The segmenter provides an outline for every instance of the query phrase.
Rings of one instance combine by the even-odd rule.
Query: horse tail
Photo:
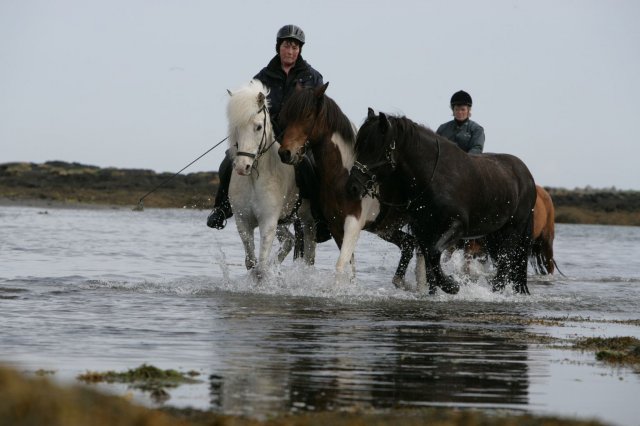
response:
[[[546,268],[543,272],[544,265],[543,261],[541,257],[540,245],[538,240],[533,240],[530,246],[529,251],[529,262],[535,274],[546,274]]]
[[[554,263],[555,268],[562,276],[566,277],[566,276],[559,268],[555,260],[556,259],[552,259],[553,265]]]
[[[548,275],[550,272],[548,266],[546,265],[553,261],[553,259],[548,260],[542,248],[542,244],[543,242],[539,239],[535,239],[532,243],[530,247],[529,258],[530,263],[535,274],[542,275]]]

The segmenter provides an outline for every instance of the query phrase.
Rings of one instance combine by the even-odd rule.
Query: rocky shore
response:
[[[25,205],[66,207],[136,207],[142,197],[144,207],[210,209],[213,205],[214,197],[219,181],[217,172],[201,172],[175,175],[171,173],[157,173],[151,170],[135,169],[100,168],[95,166],[58,161],[50,161],[41,164],[21,162],[0,164],[0,203]],[[584,188],[569,189],[545,187],[552,197],[556,209],[555,214],[556,223],[571,223],[640,226],[640,191],[624,191],[613,188],[604,189]]]

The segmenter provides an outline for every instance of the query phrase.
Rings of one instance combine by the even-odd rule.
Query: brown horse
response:
[[[528,294],[527,277],[527,260],[530,248],[534,206],[536,198],[535,183],[526,165],[515,156],[506,154],[467,155],[453,143],[405,117],[388,116],[381,112],[377,117],[371,108],[367,119],[358,132],[355,148],[356,158],[347,184],[349,193],[356,199],[373,194],[382,200],[404,198],[405,209],[411,216],[411,227],[426,261],[430,294],[438,287],[449,293],[456,293],[460,287],[451,277],[445,276],[440,266],[441,252],[460,240],[484,237],[489,255],[496,266],[496,276],[491,281],[495,291],[501,290],[510,282],[516,292]]]
[[[537,196],[534,211],[533,238],[530,259],[530,263],[536,273],[544,275],[549,274],[553,274],[555,269],[555,261],[553,255],[553,244],[555,233],[555,226],[554,221],[555,215],[554,206],[550,195],[543,187],[536,185]]]
[[[320,182],[314,194],[317,198],[311,202],[320,207],[332,236],[340,249],[340,254],[335,268],[338,274],[344,273],[345,265],[350,262],[354,274],[353,252],[361,230],[365,229],[398,246],[401,251],[401,259],[392,282],[398,287],[404,288],[404,276],[416,246],[414,237],[400,230],[407,223],[408,215],[393,205],[393,200],[386,205],[373,198],[353,199],[347,195],[346,184],[354,159],[354,149],[356,134],[356,128],[331,98],[325,95],[328,84],[314,88],[298,88],[285,103],[279,115],[280,120],[285,129],[279,152],[281,159],[284,163],[296,165],[301,161],[306,151],[310,149],[317,164],[316,174]]]
[[[529,257],[529,261],[535,273],[542,275],[553,274],[556,268],[555,261],[553,257],[554,225],[554,207],[550,194],[542,187],[536,184],[536,191],[537,195],[534,209],[532,239],[532,243]],[[467,264],[472,258],[481,259],[486,259],[487,253],[484,239],[467,240],[463,244],[459,244],[454,248],[460,248],[464,249],[465,257]]]

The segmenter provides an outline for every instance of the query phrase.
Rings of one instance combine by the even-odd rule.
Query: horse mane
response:
[[[348,145],[353,148],[355,141],[355,133],[352,123],[333,99],[325,94],[318,98],[314,88],[306,88],[295,92],[284,104],[280,114],[281,120],[285,122],[292,122],[305,115],[314,113],[319,103],[319,110],[316,116],[316,121],[314,127],[330,130],[332,133],[337,132]]]
[[[260,93],[264,94],[265,104],[268,112],[269,107],[268,98],[269,91],[258,79],[252,79],[249,83],[237,90],[231,93],[227,108],[227,114],[229,125],[230,134],[236,126],[247,124],[259,110],[257,99]]]
[[[396,122],[394,123],[398,130],[396,134],[400,133],[404,135],[407,141],[413,141],[418,140],[420,144],[422,139],[426,139],[431,141],[435,141],[436,135],[434,131],[423,125],[417,123],[405,116],[386,116]]]
[[[421,144],[435,142],[437,135],[433,130],[423,125],[417,123],[405,116],[385,114],[391,124],[391,128],[396,136],[396,141],[404,144],[411,148]],[[361,130],[375,125],[375,130],[374,134],[378,135],[377,127],[379,122],[379,116],[375,116],[366,119],[361,128]],[[375,154],[380,154],[378,151],[382,152],[388,148],[382,144],[379,143],[369,144]],[[403,135],[399,140],[398,135]]]

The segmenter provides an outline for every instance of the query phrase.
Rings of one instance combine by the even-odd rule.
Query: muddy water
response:
[[[400,255],[394,247],[369,234],[363,234],[357,246],[357,280],[336,283],[332,273],[338,251],[331,242],[320,245],[314,269],[287,260],[258,285],[244,272],[244,253],[232,221],[224,231],[210,231],[204,224],[207,212],[175,210],[50,209],[0,206],[0,309],[2,313],[0,360],[26,370],[55,369],[55,380],[70,382],[87,370],[121,370],[147,363],[160,367],[199,371],[202,383],[172,388],[167,404],[263,417],[283,412],[361,408],[379,409],[432,406],[473,407],[598,418],[614,424],[635,425],[640,417],[640,377],[629,369],[608,367],[597,362],[593,354],[569,350],[566,345],[580,336],[640,336],[640,326],[627,320],[640,319],[640,228],[566,225],[557,226],[556,257],[564,276],[545,278],[530,276],[531,297],[491,293],[487,280],[491,268],[473,263],[471,278],[461,274],[462,258],[457,253],[445,262],[445,268],[463,283],[460,294],[430,296],[397,290],[389,283]],[[130,392],[124,385],[102,385],[105,390],[120,393]],[[146,394],[133,392],[140,403],[156,405]]]

